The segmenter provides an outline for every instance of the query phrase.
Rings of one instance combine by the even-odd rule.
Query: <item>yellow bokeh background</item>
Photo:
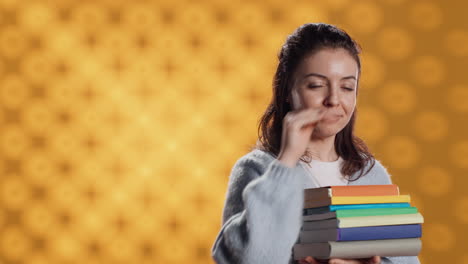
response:
[[[358,105],[357,135],[365,140],[373,153],[388,169],[394,180],[424,215],[422,263],[468,263],[468,255],[463,251],[467,243],[468,205],[467,181],[468,159],[468,84],[465,71],[468,64],[468,23],[464,12],[468,5],[462,0],[441,1],[403,0],[256,1],[171,1],[167,0],[149,1],[28,1],[0,0],[0,264],[109,263],[212,263],[210,249],[221,226],[221,215],[229,173],[235,161],[247,152],[256,139],[257,123],[271,96],[271,83],[277,61],[276,56],[286,37],[298,26],[307,22],[324,22],[338,25],[347,31],[361,44],[363,65]]]

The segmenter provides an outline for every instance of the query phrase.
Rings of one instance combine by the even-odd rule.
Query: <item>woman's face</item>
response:
[[[293,82],[291,96],[294,110],[302,108],[324,108],[326,112],[323,119],[318,123],[313,132],[313,137],[322,138],[333,136],[342,130],[348,123],[353,113],[356,103],[356,93],[358,77],[358,66],[356,62],[349,52],[342,48],[334,49],[325,48],[307,56],[299,63],[298,67],[293,76]]]

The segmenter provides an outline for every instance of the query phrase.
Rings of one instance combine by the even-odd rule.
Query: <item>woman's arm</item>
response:
[[[223,226],[217,237],[212,249],[213,258],[219,264],[249,263],[256,264],[266,263],[271,264],[287,264],[291,257],[291,249],[297,239],[302,222],[303,192],[303,174],[299,173],[297,168],[289,168],[275,159],[267,165],[258,157],[242,157],[236,164],[231,172],[223,215]]]

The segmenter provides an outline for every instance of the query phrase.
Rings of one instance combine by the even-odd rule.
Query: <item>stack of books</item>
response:
[[[320,259],[339,258],[366,258],[374,256],[417,256],[421,249],[421,241],[423,217],[416,208],[410,206],[410,195],[400,195],[398,185],[367,185],[345,186],[334,186],[310,189],[304,189],[304,208],[303,223],[298,242],[293,248],[294,259],[298,260],[310,256]]]

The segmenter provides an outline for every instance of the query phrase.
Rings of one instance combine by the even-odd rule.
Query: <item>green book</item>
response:
[[[336,216],[339,217],[348,217],[363,216],[384,215],[408,214],[413,214],[418,212],[416,207],[403,207],[401,208],[371,208],[365,209],[343,210],[337,210],[336,212]]]

